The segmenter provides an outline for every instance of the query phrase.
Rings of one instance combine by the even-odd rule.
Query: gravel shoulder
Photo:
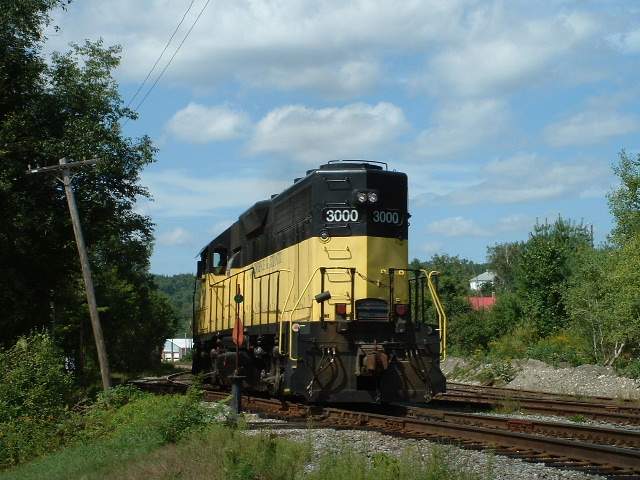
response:
[[[576,367],[556,367],[537,360],[527,359],[511,361],[511,366],[515,376],[502,387],[562,394],[566,394],[582,396],[601,396],[624,399],[640,399],[640,380],[618,376],[613,368],[595,365],[583,365]],[[476,378],[481,371],[491,368],[490,364],[474,366],[463,358],[455,357],[448,357],[441,365],[443,371],[450,380],[462,383],[481,384]]]

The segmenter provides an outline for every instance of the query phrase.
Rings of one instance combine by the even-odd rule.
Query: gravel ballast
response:
[[[505,386],[509,388],[525,389],[584,396],[601,396],[628,399],[640,399],[640,380],[617,376],[613,367],[607,367],[595,365],[583,365],[575,367],[557,368],[537,360],[528,359],[521,361],[513,361],[514,367],[518,368],[518,373],[514,379]]]
[[[527,359],[525,360],[513,360],[511,364],[516,373],[515,377],[504,386],[510,388],[539,391],[543,392],[584,396],[601,396],[625,399],[640,399],[640,380],[617,376],[613,367],[607,367],[595,365],[583,365],[576,367],[555,367],[538,360]],[[449,379],[452,381],[473,384],[480,384],[474,377],[477,373],[489,365],[483,365],[476,368],[470,368],[468,362],[458,357],[449,357],[442,364],[442,369],[446,376],[468,369],[463,376]]]

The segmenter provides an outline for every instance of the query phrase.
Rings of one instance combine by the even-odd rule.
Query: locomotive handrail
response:
[[[255,267],[253,267],[253,266],[246,269],[240,271],[234,274],[227,276],[221,280],[211,283],[207,278],[207,283],[209,287],[213,287],[241,274],[245,273],[249,271],[253,271],[255,275]],[[254,278],[256,278],[255,276],[254,274]]]
[[[278,343],[278,347],[281,351],[282,345],[282,322],[283,324],[282,316],[280,316],[278,323],[279,324]],[[293,289],[294,283],[293,279],[292,278],[291,286],[282,309],[282,310],[283,315],[285,311]],[[288,269],[282,269],[282,271],[286,271],[292,274],[293,274],[293,271]]]
[[[254,287],[253,282],[260,279],[284,272],[292,274],[292,270],[283,268],[260,275],[256,275],[255,268],[253,266],[235,273],[218,281],[211,283],[208,278],[206,279],[208,288],[225,288],[225,282],[231,283],[232,279],[241,275],[245,275],[249,272],[251,272],[252,288],[252,292]],[[295,283],[292,281],[285,303],[282,310],[283,314],[287,305]],[[223,304],[222,310],[223,314],[222,318],[224,321],[224,303]],[[243,305],[243,321],[245,309]],[[252,313],[254,306],[252,303],[251,308]],[[279,284],[279,275],[277,280]],[[281,323],[281,317],[278,321]],[[276,315],[278,315],[278,311],[276,311]],[[224,298],[221,300],[224,302]],[[243,284],[244,286],[244,279]],[[217,325],[217,318],[216,323]]]
[[[427,277],[427,281],[430,293],[437,313],[440,336],[440,340],[441,360],[446,359],[447,351],[446,347],[447,321],[447,317],[434,284],[432,277],[439,275],[440,272],[436,271],[427,272],[426,270],[420,269]]]
[[[293,315],[302,298],[303,294],[304,294],[311,283],[316,274],[322,267],[317,267],[309,278],[302,292],[298,296],[298,298],[290,313],[289,318],[289,348],[288,355],[290,360],[294,361],[298,361],[298,359],[292,356],[292,350],[293,340],[292,329]],[[313,302],[311,308],[313,314]],[[279,342],[279,346],[281,345]]]
[[[343,178],[345,179],[338,179],[324,178],[325,182],[330,183],[348,183],[350,182],[350,178],[348,177]]]
[[[359,159],[334,159],[336,160],[331,160],[327,162],[328,164],[339,163],[368,163],[384,165],[386,170],[388,171],[388,163],[386,162],[369,160]]]

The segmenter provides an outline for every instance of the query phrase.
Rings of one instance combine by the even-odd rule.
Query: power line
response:
[[[191,0],[189,5],[183,15],[180,21],[177,25],[164,47],[161,53],[156,60],[154,64],[150,70],[147,74],[145,78],[127,104],[125,108],[129,108],[142,89],[162,58],[172,41],[178,30],[184,21],[187,15],[191,9],[195,2],[195,0]]]
[[[138,104],[135,109],[137,112],[141,106],[154,88],[162,77],[168,68],[195,26],[199,20],[204,11],[210,2],[210,0],[207,0],[194,21],[189,29],[178,46],[169,60],[162,70],[158,75],[155,80],[142,99]]]

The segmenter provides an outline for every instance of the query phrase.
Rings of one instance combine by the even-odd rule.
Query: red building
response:
[[[467,298],[473,310],[488,310],[492,308],[496,301],[496,296],[472,296]]]

